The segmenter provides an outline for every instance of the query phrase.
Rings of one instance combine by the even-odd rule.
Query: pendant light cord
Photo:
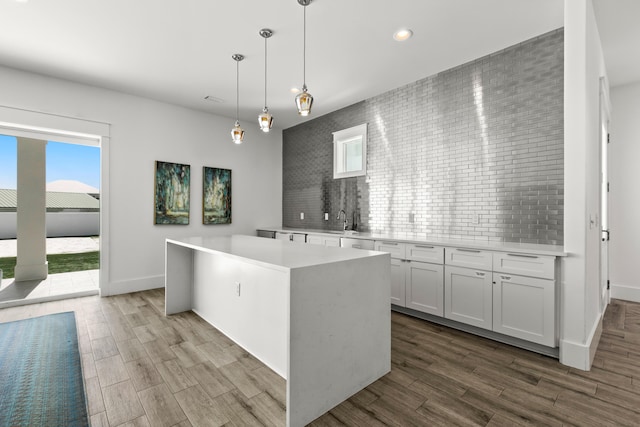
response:
[[[264,104],[265,110],[267,107],[267,37],[264,38],[265,42],[265,69],[264,76],[265,74],[264,93]]]
[[[308,6],[304,6],[303,9],[304,10],[303,15],[303,87],[306,87],[306,7]]]
[[[236,97],[236,122],[239,122],[239,60],[236,60],[237,70],[237,74]]]

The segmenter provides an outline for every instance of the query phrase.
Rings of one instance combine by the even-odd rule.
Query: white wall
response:
[[[0,67],[0,105],[107,123],[111,124],[108,142],[109,169],[103,172],[101,190],[110,192],[101,199],[103,217],[109,218],[109,236],[101,236],[106,243],[106,270],[107,283],[101,283],[102,294],[106,295],[160,287],[164,285],[164,238],[194,235],[219,235],[237,233],[254,234],[256,227],[281,223],[282,181],[282,139],[280,129],[264,134],[251,125],[245,125],[245,142],[241,145],[233,145],[229,133],[234,120],[147,99],[7,68]],[[156,160],[191,164],[191,207],[190,226],[171,225],[157,226],[153,224],[154,200],[154,169]],[[202,166],[232,168],[232,224],[203,226],[201,218],[202,200]]]
[[[640,189],[640,169],[637,164],[640,159],[640,82],[628,85],[614,87],[611,92],[612,113],[610,127],[611,142],[609,146],[609,177],[610,187],[609,200],[610,206],[609,227],[611,232],[610,251],[611,297],[640,302],[640,279],[636,264],[640,258]]]
[[[95,236],[99,234],[100,216],[100,212],[46,212],[46,233],[47,237]],[[15,239],[17,234],[16,226],[17,224],[17,214],[14,212],[0,212],[0,239]]]
[[[48,212],[46,215],[46,233],[47,237],[61,237],[84,236],[92,236],[99,235],[100,216],[99,212]]]
[[[561,284],[561,316],[560,361],[564,364],[582,369],[589,369],[599,340],[599,327],[602,315],[599,305],[600,262],[599,185],[599,107],[600,77],[606,76],[603,55],[591,0],[565,0],[565,105],[564,109],[565,125],[565,151],[564,246],[569,255],[563,262]]]

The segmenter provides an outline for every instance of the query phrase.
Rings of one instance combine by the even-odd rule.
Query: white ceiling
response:
[[[640,0],[594,0],[594,8],[607,68],[607,73],[611,86],[618,86],[640,81]]]
[[[235,53],[245,54],[246,59],[240,63],[240,119],[244,128],[255,125],[264,103],[264,41],[257,32],[262,28],[271,28],[275,33],[268,41],[268,105],[278,128],[287,128],[306,120],[297,115],[291,88],[302,86],[302,29],[303,7],[293,0],[33,0],[23,3],[12,0],[0,0],[0,64],[26,70],[147,97],[229,117],[235,118],[236,65],[230,56]],[[307,8],[307,85],[315,100],[310,119],[477,58],[557,28],[563,26],[563,0],[315,0]],[[414,31],[414,38],[402,43],[392,40],[393,31],[407,26]],[[599,0],[599,9],[617,12],[605,4],[621,1]],[[616,30],[615,18],[607,14],[609,31]],[[206,94],[223,99],[223,104],[204,100]],[[636,10],[639,2],[627,0]],[[619,75],[611,73],[613,83]]]

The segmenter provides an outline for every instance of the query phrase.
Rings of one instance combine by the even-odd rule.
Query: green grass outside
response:
[[[48,273],[51,274],[67,272],[82,271],[95,269],[99,269],[99,251],[67,254],[53,254],[47,255],[48,265]],[[16,262],[16,257],[0,258],[0,268],[3,272],[3,278],[14,278],[14,269]]]

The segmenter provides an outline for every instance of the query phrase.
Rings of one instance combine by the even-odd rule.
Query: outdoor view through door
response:
[[[0,134],[0,271],[0,306],[9,302],[13,305],[35,299],[57,298],[63,295],[97,293],[99,286],[100,183],[100,147],[96,145],[87,145],[32,139]],[[20,256],[30,244],[41,245],[46,232],[46,267],[48,274],[45,279],[25,280],[15,272],[16,265],[21,265]],[[46,212],[39,217],[44,219],[44,232],[35,238],[18,225],[20,217],[25,222],[24,193],[29,192],[31,185],[45,187],[37,192]]]

